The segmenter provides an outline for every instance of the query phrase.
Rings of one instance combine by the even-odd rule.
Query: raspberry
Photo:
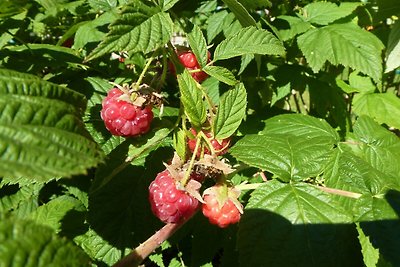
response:
[[[128,137],[136,136],[145,133],[149,131],[151,122],[153,118],[153,112],[149,106],[142,108],[119,98],[125,93],[117,88],[113,88],[108,93],[107,97],[103,100],[102,104],[101,117],[103,120],[107,129],[114,135]]]
[[[220,141],[219,141],[215,139],[211,139],[210,142],[213,147],[215,151],[217,156],[227,153],[230,140],[231,139],[227,138]],[[195,149],[196,143],[196,139],[190,139],[189,137],[188,144],[189,150],[193,153]],[[208,154],[210,155],[211,153],[209,149],[206,144],[206,146],[204,146],[204,154]],[[208,138],[211,138],[211,133],[206,131],[203,131]],[[190,130],[193,135],[196,136],[197,134],[196,130],[192,128]],[[199,157],[200,157],[201,151],[199,148],[197,155]]]
[[[215,186],[208,189],[204,192],[205,194],[203,197],[204,202],[202,206],[202,211],[204,215],[209,219],[210,223],[217,225],[222,228],[226,227],[230,224],[235,224],[240,220],[241,214],[241,210],[239,210],[238,205],[241,209],[241,205],[235,197],[229,197],[229,193],[224,195],[220,193],[222,188],[222,187]],[[235,206],[234,200],[237,204]]]
[[[177,52],[178,58],[179,60],[186,69],[191,70],[197,70],[201,68],[198,62],[196,57],[192,51],[186,50],[178,50]],[[208,76],[208,74],[203,71],[198,71],[200,72],[195,72],[191,73],[192,77],[198,82],[200,83],[205,80]],[[176,72],[174,67],[172,63],[170,66],[172,74]],[[210,52],[208,52],[208,62],[210,62],[210,56],[211,58]]]
[[[199,203],[198,200],[185,191],[177,188],[177,184],[174,178],[170,174],[169,170],[164,170],[158,174],[154,181],[149,185],[149,199],[153,213],[162,221],[166,223],[176,223],[191,216],[198,207]]]

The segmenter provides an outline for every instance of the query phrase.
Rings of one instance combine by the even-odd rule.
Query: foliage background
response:
[[[216,105],[225,93],[244,90],[233,103],[224,104],[234,126],[217,125],[221,139],[235,131],[234,144],[226,157],[239,170],[230,178],[234,184],[264,182],[257,173],[262,170],[269,180],[254,190],[243,190],[241,197],[246,209],[239,224],[223,230],[211,225],[199,212],[143,263],[150,266],[400,266],[400,228],[400,142],[398,137],[400,126],[399,73],[400,59],[400,4],[397,0],[329,1],[224,0],[196,1],[163,0],[155,1],[119,0],[2,0],[0,7],[0,266],[111,266],[163,226],[150,212],[147,188],[156,175],[172,157],[174,150],[182,151],[182,145],[174,137],[180,126],[177,122],[184,111],[192,124],[203,124],[202,97],[187,81],[176,83],[176,78],[168,72],[165,80],[160,77],[160,69],[171,52],[165,46],[171,39],[174,44],[186,37],[204,69],[211,77],[201,84],[205,92]],[[162,115],[157,115],[148,134],[132,139],[110,136],[100,118],[101,101],[112,86],[109,82],[120,84],[136,82],[145,68],[146,74],[142,83],[152,83],[163,92],[167,101]],[[160,59],[146,71],[146,63],[151,56]],[[123,62],[114,58],[124,51],[130,56]],[[212,55],[212,65],[206,63],[207,45]],[[233,116],[235,109],[246,109],[246,113]]]

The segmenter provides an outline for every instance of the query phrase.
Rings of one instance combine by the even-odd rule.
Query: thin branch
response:
[[[174,234],[189,218],[178,223],[169,223],[167,224],[154,234],[148,239],[137,247],[129,254],[113,265],[113,267],[136,267],[140,265],[144,259],[145,259],[154,251],[166,240]]]
[[[337,189],[320,186],[315,186],[319,189],[325,192],[330,193],[337,195],[344,196],[346,197],[358,199],[359,198],[363,195],[362,194],[348,191]]]

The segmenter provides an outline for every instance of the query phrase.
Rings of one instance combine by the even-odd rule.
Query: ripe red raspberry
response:
[[[199,203],[197,199],[190,195],[187,191],[177,188],[177,183],[168,170],[164,170],[158,174],[154,181],[149,185],[149,199],[153,213],[162,221],[166,223],[176,223],[191,216],[198,207]]]
[[[179,60],[186,69],[191,70],[197,70],[201,68],[198,62],[196,57],[192,51],[188,50],[178,50],[177,52],[178,58]],[[205,80],[208,76],[208,74],[203,71],[198,71],[200,72],[195,72],[191,73],[191,75],[196,81],[200,83]],[[174,67],[171,63],[170,66],[171,72],[175,74],[176,72]],[[208,62],[210,62],[210,58],[211,56],[210,52],[208,52]]]
[[[230,191],[224,193],[223,187],[219,186],[215,186],[205,190],[203,198],[204,202],[202,206],[202,211],[204,215],[209,219],[210,223],[217,225],[222,228],[226,227],[230,224],[236,224],[240,219],[242,211],[242,207],[237,198],[239,193],[233,189]]]
[[[212,145],[215,151],[217,156],[227,153],[229,144],[230,142],[230,138],[227,138],[220,141],[219,141],[215,139],[211,139],[210,142]],[[195,149],[196,143],[196,138],[192,139],[189,138],[188,143],[189,150],[193,153]],[[210,149],[205,144],[204,149],[204,154],[211,154]],[[208,138],[211,138],[211,133],[206,131],[203,131]],[[192,128],[190,130],[193,135],[196,136],[197,134],[196,130]],[[199,158],[201,154],[201,150],[199,148],[197,155]]]
[[[125,93],[117,88],[113,88],[108,93],[107,97],[103,100],[102,105],[101,115],[106,127],[113,135],[129,137],[140,135],[149,131],[151,122],[153,118],[153,112],[149,106],[142,108],[119,98]]]

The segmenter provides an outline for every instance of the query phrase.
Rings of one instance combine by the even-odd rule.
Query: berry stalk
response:
[[[145,259],[154,251],[166,240],[174,234],[189,218],[185,219],[187,220],[183,220],[177,223],[169,223],[164,226],[144,242],[137,247],[129,254],[113,265],[113,267],[136,267],[140,265],[144,259]]]

